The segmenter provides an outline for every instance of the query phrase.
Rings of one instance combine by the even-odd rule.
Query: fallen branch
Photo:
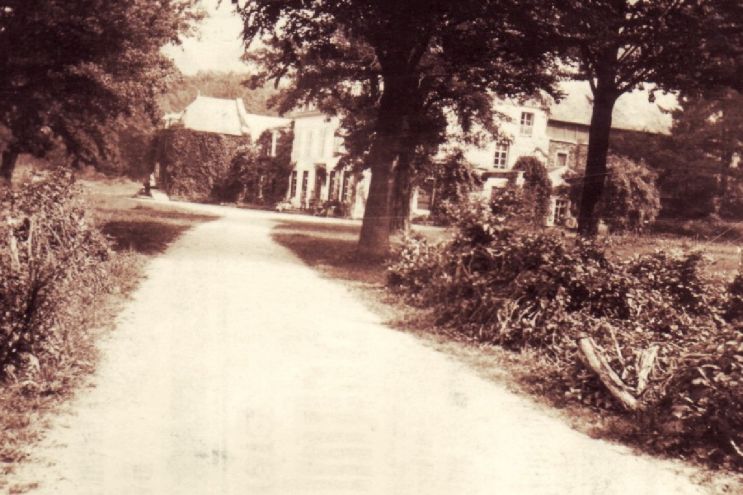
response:
[[[608,332],[613,342],[618,359],[624,370],[626,370],[626,364],[623,356],[621,350],[621,348],[616,337],[616,334],[612,326],[607,324],[604,327]]]
[[[730,439],[729,442],[733,448],[736,454],[742,458],[743,458],[743,452],[738,446],[735,442],[734,440]]]
[[[633,412],[637,411],[641,408],[640,403],[629,388],[613,370],[604,356],[598,351],[593,339],[587,336],[584,336],[578,339],[578,345],[581,352],[581,358],[585,365],[595,373],[606,387],[613,397],[619,401],[625,409]]]

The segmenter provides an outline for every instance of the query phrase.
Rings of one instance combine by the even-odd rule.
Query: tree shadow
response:
[[[120,251],[132,250],[141,254],[150,255],[162,253],[178,238],[185,232],[197,224],[213,220],[218,218],[214,216],[195,214],[172,210],[164,210],[142,207],[137,207],[117,213],[101,222],[101,230],[111,241],[115,250]]]

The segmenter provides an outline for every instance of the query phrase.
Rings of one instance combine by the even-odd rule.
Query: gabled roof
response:
[[[263,131],[273,128],[282,127],[289,124],[290,120],[281,118],[247,113],[242,99],[225,99],[209,97],[199,95],[184,111],[181,122],[184,127],[191,130],[237,136],[250,135],[252,139],[257,139]]]
[[[649,90],[637,90],[619,97],[614,108],[612,128],[616,129],[647,132],[659,134],[669,134],[672,123],[672,116],[667,112],[677,107],[677,99],[672,95],[665,95],[658,92],[654,103],[649,102]],[[560,84],[560,88],[566,96],[558,103],[551,104],[549,108],[549,119],[553,121],[584,125],[590,125],[593,101],[591,90],[588,81],[565,81]]]

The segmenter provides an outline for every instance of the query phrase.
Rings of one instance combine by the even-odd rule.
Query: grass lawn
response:
[[[630,418],[569,401],[556,392],[548,372],[550,368],[544,357],[529,351],[516,353],[494,346],[471,341],[459,333],[437,327],[433,316],[423,309],[408,306],[396,296],[385,289],[386,269],[384,262],[366,262],[354,256],[360,226],[314,224],[287,220],[276,227],[272,235],[275,240],[292,251],[306,263],[328,278],[342,282],[391,327],[414,335],[426,345],[461,361],[484,378],[504,385],[511,390],[531,397],[536,405],[549,414],[560,418],[577,430],[594,437],[612,440],[639,447],[643,439],[634,437]],[[653,242],[652,238],[634,236],[613,239],[618,256],[629,256],[658,249],[684,248],[684,240],[674,239]],[[711,471],[701,468],[699,481],[716,493],[733,493],[743,485],[743,478],[736,475]],[[704,251],[718,261],[712,266],[716,271],[721,270],[729,277],[736,272],[738,255],[734,245],[722,243]],[[423,234],[431,240],[443,240],[447,234],[443,229],[423,228]]]
[[[670,235],[653,235],[647,234],[642,235],[614,236],[610,237],[613,254],[619,258],[649,253],[659,250],[669,252],[679,251],[684,252],[700,251],[709,259],[705,269],[710,275],[732,281],[736,274],[741,260],[740,244],[729,240],[698,240]]]
[[[80,312],[81,327],[75,331],[74,342],[54,369],[44,369],[34,383],[9,381],[0,385],[0,492],[21,493],[33,487],[29,486],[8,487],[3,478],[28,456],[28,447],[42,437],[51,417],[50,413],[59,410],[86,382],[86,378],[94,371],[97,358],[96,341],[104,333],[112,330],[116,316],[141,279],[148,259],[162,252],[186,230],[213,217],[185,213],[172,206],[135,200],[131,197],[139,190],[139,184],[124,180],[98,180],[80,180],[87,193],[93,218],[110,239],[116,253],[116,269],[112,271],[114,293],[106,296],[89,307],[70,309]]]

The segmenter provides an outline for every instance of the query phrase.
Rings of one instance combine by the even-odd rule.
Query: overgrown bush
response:
[[[610,155],[607,161],[607,173],[604,191],[597,207],[600,217],[610,228],[614,232],[642,230],[654,221],[660,210],[660,196],[655,184],[656,174],[641,162],[635,162],[626,157]],[[566,179],[572,184],[570,191],[572,205],[579,205],[582,192],[582,171]]]
[[[544,226],[548,217],[550,209],[550,203],[552,192],[552,184],[545,166],[539,159],[529,156],[522,156],[516,162],[514,166],[514,170],[523,172],[523,201],[527,204],[528,222],[536,226]]]
[[[685,350],[669,379],[665,382],[662,398],[651,411],[654,421],[653,441],[661,448],[721,463],[734,462],[739,468],[743,466],[743,330],[739,327],[727,327],[722,331]]]
[[[160,162],[161,186],[172,197],[196,201],[214,201],[223,187],[238,149],[250,143],[249,137],[228,136],[214,133],[199,132],[181,128],[173,128],[162,131],[157,139],[156,160]]]
[[[577,343],[588,336],[627,390],[635,395],[643,415],[653,420],[638,423],[652,443],[665,448],[669,437],[657,432],[656,425],[671,424],[679,410],[667,405],[690,400],[691,412],[685,428],[714,416],[721,433],[727,424],[740,427],[740,411],[726,409],[740,404],[743,397],[736,373],[743,359],[738,330],[733,330],[730,322],[740,317],[741,281],[729,288],[705,276],[702,269],[705,259],[699,253],[681,254],[658,252],[615,262],[606,254],[607,246],[543,232],[531,232],[505,225],[499,216],[481,205],[461,214],[456,235],[447,244],[431,245],[419,238],[406,239],[398,260],[389,267],[389,286],[407,297],[410,303],[432,309],[440,323],[479,341],[496,344],[515,350],[530,348],[540,353],[555,366],[549,373],[563,396],[592,406],[620,411],[623,406],[601,381],[599,375],[585,364]],[[708,387],[703,394],[688,393],[687,371],[689,363],[734,370],[719,378],[726,383]],[[738,462],[732,444],[740,446],[739,436],[725,438],[722,458]],[[706,452],[713,447],[700,435],[691,445]],[[649,369],[642,362],[649,354],[654,356]],[[724,345],[718,353],[710,351],[714,345]]]
[[[520,157],[514,166],[514,171],[523,172],[523,183],[517,184],[517,174],[513,176],[503,187],[494,187],[490,200],[491,210],[500,221],[506,224],[532,229],[544,227],[549,214],[552,191],[552,185],[545,167],[541,161],[534,157]]]
[[[194,131],[180,128],[171,128],[160,133],[157,145],[157,159],[161,164],[161,180],[163,189],[171,196],[195,201],[244,202],[260,204],[274,204],[285,197],[288,186],[288,179],[292,169],[291,152],[293,133],[291,128],[278,130],[276,148],[272,151],[272,130],[267,130],[253,143],[248,136],[232,136]]]
[[[289,177],[294,166],[291,160],[291,150],[293,139],[293,133],[289,130],[282,130],[277,137],[276,150],[275,156],[271,156],[272,140],[272,131],[264,131],[256,143],[241,146],[236,151],[226,176],[219,180],[213,191],[213,195],[217,200],[232,202],[242,201],[247,203],[273,205],[285,198],[287,192]]]
[[[36,365],[46,359],[61,359],[72,313],[83,305],[92,303],[95,295],[108,290],[107,263],[112,254],[107,241],[92,222],[80,192],[70,178],[58,172],[47,176],[36,176],[15,188],[0,188],[0,207],[5,217],[0,225],[0,376],[13,376],[20,365]]]
[[[457,150],[448,155],[444,160],[439,163],[432,164],[432,174],[434,178],[434,200],[431,206],[431,220],[438,225],[449,225],[454,221],[460,208],[470,202],[470,197],[481,185],[481,180],[473,168],[466,160],[461,150]]]

